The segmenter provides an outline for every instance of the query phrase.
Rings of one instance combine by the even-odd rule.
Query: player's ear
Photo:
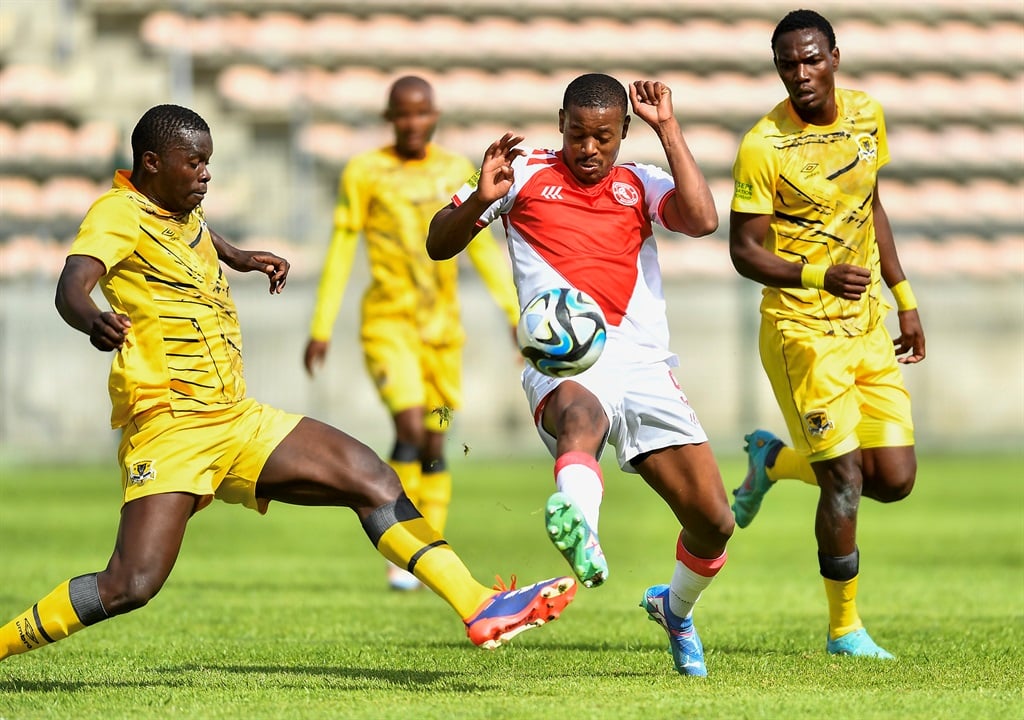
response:
[[[621,139],[625,139],[627,135],[628,129],[630,124],[631,116],[627,113],[624,118],[622,130]]]
[[[565,109],[559,109],[558,114],[558,133],[564,133],[565,119]]]
[[[141,158],[141,166],[144,171],[151,174],[156,174],[159,170],[161,159],[159,154],[151,150],[143,151]]]
[[[832,71],[835,72],[839,69],[840,61],[840,52],[838,47],[834,47],[831,52],[832,58]]]

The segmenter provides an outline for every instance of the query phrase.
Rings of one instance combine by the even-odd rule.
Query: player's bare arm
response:
[[[664,219],[668,229],[695,237],[711,234],[718,228],[718,215],[710,189],[687,144],[675,115],[670,88],[661,81],[639,80],[628,85],[633,112],[656,132],[663,146],[676,186],[674,201],[666,206]]]
[[[465,249],[477,232],[476,221],[488,206],[508,193],[514,182],[513,160],[517,157],[524,155],[524,151],[516,147],[525,137],[507,131],[503,136],[491,144],[486,150],[480,170],[476,190],[459,205],[450,204],[436,213],[431,222],[426,244],[428,255],[436,261],[453,257]]]
[[[872,206],[876,240],[879,251],[882,278],[890,289],[906,279],[896,248],[894,235],[886,212],[880,199],[878,186],[876,185]],[[914,308],[897,312],[900,332],[893,342],[898,361],[903,364],[913,364],[925,359],[925,337],[918,310]]]
[[[121,348],[132,323],[127,316],[100,309],[91,298],[91,293],[99,280],[106,272],[105,265],[95,258],[83,255],[71,255],[67,259],[57,284],[55,302],[58,312],[69,326],[89,336],[92,345],[101,351],[111,351]]]
[[[802,287],[802,264],[784,260],[765,248],[763,244],[769,230],[772,217],[768,215],[744,213],[731,211],[730,218],[729,246],[731,258],[735,268],[742,276],[770,287]],[[848,264],[838,264],[827,267],[824,279],[824,290],[838,297],[849,300],[857,300],[866,291],[871,279],[869,269]]]
[[[231,245],[221,236],[211,229],[211,237],[219,258],[229,267],[236,271],[241,272],[259,271],[267,275],[270,280],[270,294],[280,293],[286,285],[290,264],[287,260],[267,251],[251,251],[238,248]]]

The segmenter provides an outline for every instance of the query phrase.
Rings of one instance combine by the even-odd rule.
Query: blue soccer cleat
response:
[[[514,577],[510,588],[501,587],[465,622],[468,637],[475,645],[487,649],[493,649],[507,642],[520,633],[556,619],[574,597],[577,589],[576,581],[569,577],[559,577],[516,589]]]
[[[665,629],[669,638],[669,647],[676,670],[682,675],[695,676],[707,676],[702,643],[691,619],[680,618],[670,611],[668,594],[670,590],[668,585],[657,585],[647,588],[640,604],[647,612],[649,619],[658,623]]]
[[[608,577],[609,569],[597,535],[590,527],[581,511],[569,496],[557,491],[548,498],[545,511],[545,520],[547,532],[551,541],[567,561],[578,579],[587,588],[600,586]]]
[[[887,660],[895,659],[893,655],[876,644],[863,627],[845,634],[833,640],[829,635],[826,645],[826,649],[829,654],[862,657],[868,657]]]
[[[733,491],[734,499],[732,506],[737,525],[741,528],[747,527],[758,513],[764,497],[774,484],[768,477],[766,467],[768,462],[773,462],[784,443],[776,436],[767,430],[756,430],[744,438],[747,443],[744,448],[748,455],[748,470],[742,485]]]

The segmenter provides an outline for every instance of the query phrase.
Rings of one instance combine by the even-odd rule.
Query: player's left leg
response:
[[[818,548],[819,571],[822,577],[829,610],[829,624],[826,649],[829,654],[862,656],[889,659],[893,656],[874,642],[865,630],[857,608],[860,557],[856,542],[856,527],[862,483],[861,452],[857,450],[831,458],[815,461],[813,465],[819,481],[820,493],[815,526]]]
[[[114,551],[104,570],[74,577],[61,583],[48,594],[0,628],[0,660],[63,640],[72,634],[108,618],[140,608],[156,595],[171,572],[179,551],[187,522],[196,507],[197,497],[186,493],[175,492],[141,497],[123,505]]]
[[[488,648],[500,644],[522,631],[556,618],[576,593],[572,578],[557,578],[522,589],[497,592],[477,582],[447,541],[424,518],[404,494],[396,475],[370,448],[338,429],[305,417],[276,446],[264,462],[255,457],[249,464],[260,466],[254,492],[261,501],[276,500],[300,505],[341,506],[353,508],[372,543],[385,558],[408,570],[443,599],[461,616],[474,643]]]
[[[655,586],[648,589],[641,603],[651,619],[657,621],[668,633],[675,666],[679,673],[687,675],[707,675],[703,647],[693,624],[693,609],[702,594],[726,562],[726,545],[734,530],[734,519],[726,497],[717,463],[707,441],[695,444],[678,445],[647,453],[633,461],[633,465],[645,480],[666,502],[683,526],[676,544],[676,564],[671,583],[666,586]]]

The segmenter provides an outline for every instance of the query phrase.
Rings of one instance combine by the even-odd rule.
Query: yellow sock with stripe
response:
[[[27,652],[63,639],[85,627],[108,617],[100,601],[95,573],[70,579],[62,583],[32,606],[0,628],[0,659],[13,655]]]
[[[403,496],[396,501],[378,508],[362,522],[365,531],[379,552],[396,565],[407,569],[444,600],[465,620],[472,616],[484,601],[494,594],[494,590],[479,583],[441,535],[424,518],[408,498]]]
[[[829,611],[829,638],[835,639],[863,627],[856,605],[859,571],[859,553],[856,549],[851,555],[836,557],[819,554],[819,560]]]
[[[446,526],[452,493],[452,478],[443,460],[434,463],[430,469],[423,469],[420,479],[419,502],[415,503],[424,517],[434,529],[443,534]]]
[[[772,465],[766,467],[766,472],[769,479],[773,481],[784,479],[797,479],[807,484],[817,486],[817,480],[812,467],[805,456],[801,455],[788,446],[782,446],[779,450]]]

